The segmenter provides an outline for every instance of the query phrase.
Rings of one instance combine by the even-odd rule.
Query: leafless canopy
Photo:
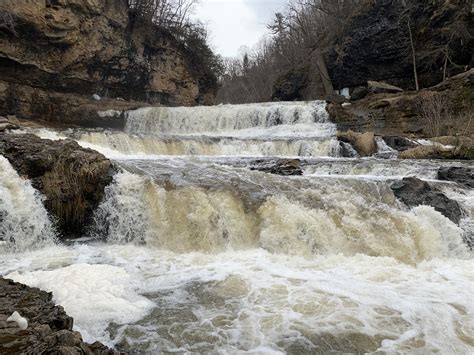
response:
[[[352,17],[364,10],[372,1],[368,0],[292,0],[284,12],[276,13],[272,22],[268,26],[272,36],[264,39],[253,49],[243,48],[241,57],[226,60],[226,74],[222,79],[222,87],[219,93],[218,100],[222,102],[238,103],[249,102],[267,101],[271,98],[274,84],[278,77],[292,69],[310,65],[308,72],[310,77],[318,77],[318,81],[329,81],[326,86],[331,86],[329,78],[319,78],[325,63],[321,63],[322,55],[329,47],[333,47],[345,27]],[[336,51],[341,57],[345,55],[336,48]]]
[[[130,9],[132,9],[137,16],[153,23],[161,27],[175,29],[183,28],[189,21],[189,17],[195,4],[196,4],[198,0],[128,0],[128,5]]]

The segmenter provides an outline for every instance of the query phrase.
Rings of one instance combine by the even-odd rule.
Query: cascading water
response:
[[[41,197],[35,190],[28,181],[20,178],[8,161],[2,156],[0,156],[0,251],[15,250],[23,251],[33,247],[38,247],[53,243],[55,238],[53,225],[50,220],[48,214],[43,205]]]
[[[438,167],[462,164],[458,162],[404,161],[381,159],[339,158],[334,125],[328,122],[323,102],[306,103],[278,103],[189,108],[148,108],[129,112],[125,131],[35,132],[53,139],[72,137],[114,159],[123,172],[117,173],[95,215],[95,224],[90,233],[97,241],[69,246],[53,246],[23,253],[21,264],[17,253],[3,254],[0,273],[21,282],[53,291],[57,302],[64,306],[87,341],[100,340],[119,349],[141,353],[173,352],[186,353],[376,353],[468,353],[474,351],[474,306],[470,300],[474,290],[474,256],[463,241],[473,231],[474,197],[471,191],[437,179]],[[464,214],[459,227],[429,206],[405,207],[394,196],[389,184],[407,175],[429,180],[461,205]],[[287,177],[250,170],[257,158],[268,163],[275,157],[300,157],[304,176]],[[29,184],[13,174],[10,167],[0,160],[23,191],[30,191],[31,201],[40,201]],[[379,140],[379,156],[390,157],[394,153]]]
[[[220,132],[233,131],[259,127],[261,128],[282,125],[324,123],[328,122],[328,116],[323,102],[314,101],[309,103],[303,102],[270,103],[262,104],[230,105],[191,107],[169,108],[165,107],[145,108],[132,111],[127,114],[126,133],[186,133],[209,132]]]

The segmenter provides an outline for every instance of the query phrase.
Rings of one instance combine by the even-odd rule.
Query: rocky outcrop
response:
[[[463,160],[469,160],[474,159],[474,147],[470,146],[460,146],[456,147],[450,146],[447,147],[442,145],[436,144],[431,145],[420,145],[413,148],[407,149],[400,153],[399,158],[404,159],[440,159]]]
[[[167,32],[133,19],[129,12],[126,0],[79,0],[57,1],[0,1],[0,12],[11,14],[14,26],[11,30],[0,26],[0,115],[12,114],[20,117],[81,124],[84,116],[88,124],[97,116],[90,113],[118,107],[123,109],[136,108],[140,102],[171,105],[190,105],[211,103],[217,87],[216,78],[205,68],[197,64],[190,49]],[[93,99],[93,95],[109,99],[99,102]],[[125,105],[122,100],[132,102]]]
[[[397,198],[410,207],[415,207],[419,205],[426,205],[432,207],[455,223],[458,224],[462,216],[462,211],[459,205],[456,201],[450,199],[440,191],[431,187],[428,183],[413,177],[407,177],[400,181],[398,181],[391,185],[391,188]]]
[[[440,123],[439,131],[454,134],[460,134],[466,136],[474,134],[474,126],[468,122],[472,117],[474,110],[473,104],[474,100],[474,85],[471,78],[474,78],[474,68],[450,79],[445,82],[430,88],[419,91],[409,91],[402,93],[388,93],[370,94],[361,100],[353,101],[352,105],[343,107],[341,105],[333,104],[327,105],[331,120],[337,124],[339,130],[350,130],[362,132],[373,131],[378,135],[386,136],[391,135],[404,135],[414,137],[421,137],[429,135],[427,128],[427,123],[422,115],[422,111],[420,107],[424,103],[429,103],[432,98],[443,100],[446,104],[446,109],[450,116],[446,120]]]
[[[303,171],[301,167],[301,161],[298,159],[279,159],[275,160],[258,160],[254,162],[250,169],[264,172],[274,174],[286,176],[303,175]]]
[[[441,180],[453,181],[464,187],[469,188],[474,188],[474,168],[470,167],[444,167],[439,169],[438,174],[438,179]]]
[[[52,294],[14,282],[0,277],[0,353],[5,354],[53,354],[118,355],[120,354],[97,342],[93,344],[88,344],[83,341],[80,333],[73,331],[73,319],[67,315],[61,306],[56,306],[52,299]],[[22,330],[14,322],[7,322],[8,317],[15,311],[28,320],[28,329]]]
[[[92,150],[82,148],[73,140],[52,141],[41,139],[33,135],[25,134],[0,134],[0,154],[6,157],[19,175],[29,178],[36,189],[46,196],[45,207],[57,221],[59,229],[63,237],[79,237],[91,218],[93,212],[99,203],[103,195],[105,187],[112,181],[113,170],[111,162],[102,155]]]
[[[377,147],[374,134],[373,132],[358,133],[358,132],[349,131],[347,132],[338,132],[337,135],[338,140],[345,143],[349,143],[357,152],[360,156],[365,157],[373,155],[377,151]]]

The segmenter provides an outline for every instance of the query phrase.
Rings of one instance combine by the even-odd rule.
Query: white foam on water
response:
[[[33,247],[37,248],[54,242],[55,238],[55,231],[47,212],[42,203],[43,197],[33,188],[28,180],[20,177],[10,164],[6,158],[0,155],[0,242],[0,251],[4,249],[18,251],[23,251]]]
[[[303,258],[269,253],[262,250],[230,251],[218,254],[193,253],[179,254],[137,246],[94,245],[48,249],[45,256],[42,251],[26,253],[24,259],[49,258],[53,263],[43,265],[41,271],[32,266],[17,266],[15,256],[6,255],[0,266],[0,274],[10,270],[9,278],[54,292],[55,301],[63,305],[68,313],[75,318],[75,327],[86,335],[86,341],[99,340],[141,353],[149,354],[164,351],[233,353],[238,352],[275,353],[342,352],[349,353],[382,352],[415,353],[471,353],[474,349],[474,304],[470,301],[474,288],[474,261],[446,258],[424,261],[416,265],[408,265],[388,257],[325,255]],[[110,328],[112,335],[106,330],[109,321],[119,324]]]
[[[107,326],[112,322],[119,324],[133,323],[143,318],[153,306],[150,301],[137,294],[136,290],[142,280],[137,274],[131,275],[121,267],[109,265],[79,263],[52,270],[41,270],[25,273],[13,272],[6,276],[19,282],[53,292],[55,301],[63,306],[67,313],[74,316],[77,330],[81,332],[85,342],[93,342],[98,338],[110,344],[106,331]]]

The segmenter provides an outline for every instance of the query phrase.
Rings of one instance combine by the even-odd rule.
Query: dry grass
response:
[[[438,137],[447,134],[447,129],[450,119],[453,115],[450,109],[450,103],[448,98],[444,95],[430,92],[417,99],[417,109],[423,124],[425,134],[429,137]]]

